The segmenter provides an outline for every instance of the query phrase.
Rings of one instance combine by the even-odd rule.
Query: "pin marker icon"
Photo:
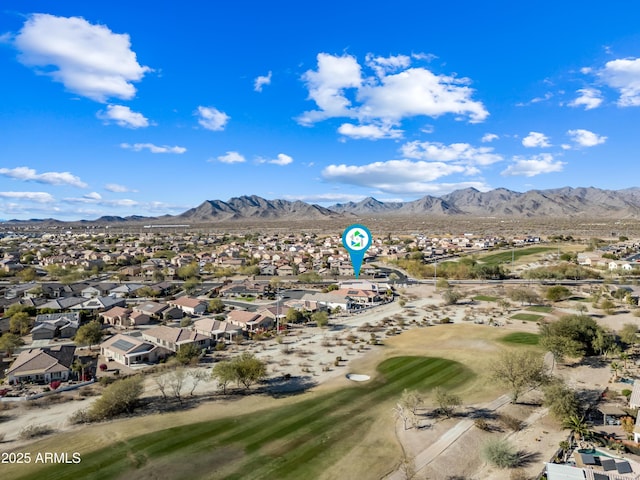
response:
[[[359,224],[355,224],[346,228],[343,233],[342,240],[343,245],[349,254],[356,278],[358,278],[365,254],[372,242],[372,237],[370,232],[367,227]]]

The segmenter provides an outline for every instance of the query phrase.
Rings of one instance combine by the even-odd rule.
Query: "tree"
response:
[[[608,315],[613,315],[615,312],[615,306],[614,302],[609,299],[605,299],[600,303],[600,308]]]
[[[616,344],[614,336],[609,332],[602,329],[599,329],[596,334],[592,341],[592,349],[600,355],[608,356],[607,355]]]
[[[31,319],[27,312],[22,311],[16,313],[11,316],[10,321],[10,332],[21,335],[25,335],[29,333],[31,329]]]
[[[166,390],[169,382],[168,375],[165,373],[161,373],[161,374],[154,376],[153,379],[161,393],[163,400],[167,400]]]
[[[512,403],[517,403],[517,401],[524,391],[529,388],[537,388],[547,380],[543,359],[542,355],[537,354],[529,351],[505,351],[492,365],[492,376],[495,381],[504,385],[508,386],[511,391]]]
[[[212,379],[216,380],[223,391],[223,394],[226,394],[226,389],[228,384],[236,380],[236,371],[234,366],[231,361],[222,361],[215,364],[212,370],[211,375]]]
[[[571,431],[576,441],[579,441],[583,438],[588,438],[591,434],[589,427],[586,421],[584,416],[571,415],[565,419],[562,424],[563,428],[568,429]]]
[[[323,311],[319,311],[312,314],[311,319],[318,327],[323,327],[327,326],[328,322],[328,316],[327,312]]]
[[[523,305],[526,303],[530,305],[534,303],[539,303],[540,299],[539,295],[535,291],[525,288],[516,288],[508,291],[508,296],[512,301],[519,302]]]
[[[183,280],[192,279],[197,278],[199,274],[199,266],[197,262],[191,262],[191,263],[182,267],[178,268],[177,273],[176,271],[178,277]]]
[[[594,349],[593,341],[597,334],[602,329],[593,318],[579,315],[567,315],[554,322],[545,322],[540,325],[540,344],[549,351],[553,352],[552,347],[563,356],[579,357],[585,355],[592,355],[596,353]]]
[[[74,360],[74,361],[72,365],[72,371],[76,373],[76,374],[80,373],[79,379],[80,381],[84,381],[85,375],[85,369],[91,364],[89,363],[83,363],[79,357]]]
[[[550,383],[544,387],[544,396],[543,405],[548,408],[552,415],[559,421],[563,421],[573,415],[578,415],[580,412],[580,404],[575,391],[566,386],[562,380],[557,380]]]
[[[28,267],[18,272],[16,275],[22,282],[31,282],[35,280],[37,276],[37,273],[35,269],[31,267]]]
[[[171,371],[168,375],[168,385],[174,396],[181,404],[182,400],[181,394],[185,381],[187,377],[187,373],[184,367],[180,366]]]
[[[611,363],[610,366],[611,369],[614,374],[614,380],[616,380],[619,378],[619,374],[622,369],[622,365],[618,362],[615,361]]]
[[[298,310],[294,308],[289,308],[286,315],[286,321],[289,323],[298,323],[303,321],[304,320],[304,316],[301,311]]]
[[[571,291],[566,287],[560,285],[556,285],[548,288],[545,294],[546,299],[552,302],[557,302],[561,300],[565,299],[571,296]]]
[[[232,359],[231,362],[235,371],[236,379],[238,385],[242,384],[247,390],[255,383],[262,379],[266,376],[266,364],[261,360],[257,358],[252,354],[245,352],[238,356]]]
[[[438,405],[439,411],[443,414],[448,418],[450,418],[454,412],[456,408],[462,404],[460,397],[447,391],[441,387],[437,387],[434,392],[436,401]]]
[[[93,420],[100,420],[110,418],[123,413],[132,413],[137,405],[139,398],[144,390],[142,376],[136,375],[125,379],[119,380],[106,387],[101,397],[96,400],[91,406],[89,410],[89,417]]]
[[[408,389],[404,389],[401,397],[399,403],[403,407],[410,411],[415,415],[417,413],[417,409],[422,405],[423,401],[422,397],[416,392]]]
[[[620,339],[623,343],[629,346],[634,346],[638,341],[638,328],[635,324],[627,323],[623,325],[623,326],[619,333]]]
[[[409,422],[415,426],[416,419],[415,415],[407,408],[403,405],[401,403],[397,403],[395,408],[393,410],[395,414],[396,418],[400,418],[403,422],[403,426],[404,430],[408,429]]]
[[[190,396],[193,396],[193,394],[198,385],[208,377],[207,373],[203,370],[193,370],[188,373],[191,383],[191,389],[189,393]]]
[[[194,277],[190,277],[184,282],[183,287],[186,293],[188,294],[192,294],[201,283],[199,279]]]
[[[15,350],[24,344],[23,340],[17,335],[10,333],[6,333],[0,337],[0,350],[4,351],[8,357],[12,356]]]
[[[621,419],[621,425],[623,430],[627,433],[627,437],[629,440],[633,439],[633,435],[635,426],[635,421],[632,417],[628,416],[626,416]]]
[[[198,358],[202,353],[202,349],[193,343],[188,344],[180,345],[177,351],[176,356],[176,360],[181,364],[185,365],[191,363],[193,360]]]
[[[74,338],[74,342],[78,345],[83,346],[89,346],[90,348],[95,344],[99,344],[102,338],[103,333],[101,324],[98,321],[94,320],[90,322],[78,328],[78,329]]]
[[[225,308],[224,304],[220,298],[214,298],[209,301],[208,307],[208,311],[211,313],[219,314],[224,312]]]

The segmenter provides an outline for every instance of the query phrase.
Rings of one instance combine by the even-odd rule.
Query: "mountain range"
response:
[[[438,197],[428,195],[410,202],[383,202],[371,197],[358,202],[341,203],[326,207],[301,201],[291,201],[279,199],[268,200],[255,195],[236,197],[227,201],[217,200],[208,200],[196,207],[174,216],[166,215],[159,217],[132,216],[128,217],[104,216],[93,221],[100,223],[140,223],[187,224],[249,220],[300,220],[345,219],[374,216],[443,216],[498,217],[541,217],[556,218],[571,217],[619,219],[628,218],[640,218],[640,187],[621,190],[606,190],[593,187],[583,188],[564,187],[564,188],[518,192],[500,188],[484,192],[471,188],[463,189]],[[58,222],[51,218],[37,222]]]

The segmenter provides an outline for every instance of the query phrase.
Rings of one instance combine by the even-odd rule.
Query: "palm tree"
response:
[[[622,352],[620,355],[620,361],[621,359],[624,363],[624,368],[626,371],[627,367],[627,362],[629,359],[629,354],[626,352]]]
[[[584,415],[580,416],[574,414],[564,419],[562,424],[563,428],[568,429],[572,432],[573,439],[574,437],[577,443],[583,438],[587,438],[591,436],[591,432],[587,423],[585,419]]]
[[[617,380],[618,378],[618,374],[622,369],[622,364],[621,366],[619,362],[615,362],[615,361],[611,363],[610,367],[614,374],[614,380]]]

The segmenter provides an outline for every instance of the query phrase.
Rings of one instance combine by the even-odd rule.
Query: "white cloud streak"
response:
[[[7,198],[21,200],[31,201],[39,203],[49,203],[54,201],[54,197],[50,194],[45,192],[20,192],[8,191],[6,192],[0,192],[0,198]]]
[[[514,163],[508,166],[508,168],[501,172],[501,175],[506,176],[522,176],[531,177],[546,173],[559,172],[563,170],[564,162],[555,161],[552,155],[547,153],[546,153],[527,158],[518,156],[514,157]]]
[[[118,193],[122,193],[137,192],[137,190],[131,189],[125,186],[119,184],[111,183],[110,183],[105,185],[104,189],[111,192]]]
[[[137,152],[147,150],[152,153],[157,154],[162,153],[179,154],[183,154],[188,150],[184,147],[176,146],[165,146],[167,145],[160,146],[150,143],[139,143],[133,144],[123,143],[119,145],[121,148],[131,150]]]
[[[593,132],[583,129],[568,130],[567,133],[576,144],[581,147],[591,147],[605,143],[608,137],[598,135]]]
[[[269,85],[271,84],[272,74],[270,70],[266,76],[257,76],[254,82],[254,91],[258,92],[262,92],[264,86]]]
[[[617,90],[620,95],[617,104],[622,107],[640,106],[640,58],[624,58],[610,61],[606,63],[604,69],[599,72],[599,76],[608,86]]]
[[[224,155],[218,156],[217,159],[219,162],[229,164],[242,163],[246,162],[245,157],[239,153],[235,151],[229,151]]]
[[[213,107],[198,106],[198,108],[195,114],[198,118],[198,123],[205,129],[213,131],[220,131],[224,130],[230,118],[227,114]]]
[[[522,141],[522,145],[528,148],[541,148],[550,147],[549,138],[545,135],[543,133],[531,131]]]
[[[569,106],[576,107],[584,107],[585,110],[589,110],[594,109],[598,107],[602,104],[603,100],[601,92],[599,90],[592,88],[577,89],[578,97],[568,104]]]
[[[375,125],[371,124],[365,125],[356,125],[348,123],[343,123],[338,129],[338,133],[346,137],[354,139],[367,139],[371,140],[388,139],[395,139],[402,138],[403,134],[403,131],[399,129],[395,129],[390,125]]]
[[[98,119],[104,120],[105,124],[114,123],[122,127],[134,129],[141,128],[145,128],[149,126],[149,120],[140,113],[132,111],[129,106],[115,105],[108,105],[106,111],[99,111],[96,115]]]
[[[44,184],[57,185],[68,185],[80,188],[86,188],[87,184],[81,180],[78,176],[74,175],[69,172],[49,172],[39,173],[34,169],[22,166],[11,169],[5,168],[0,168],[0,175],[2,175],[13,179],[25,181],[31,181]]]
[[[132,99],[137,91],[132,83],[140,81],[150,68],[139,64],[132,49],[129,34],[115,34],[105,25],[94,25],[80,17],[59,17],[47,14],[34,14],[29,16],[19,33],[15,36],[14,45],[19,51],[18,60],[26,66],[35,68],[37,72],[49,76],[55,81],[63,84],[68,91],[101,102],[106,102],[108,98]]]

